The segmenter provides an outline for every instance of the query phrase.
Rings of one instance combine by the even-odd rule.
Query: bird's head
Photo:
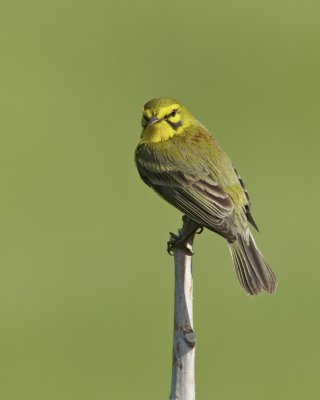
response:
[[[194,118],[190,112],[180,103],[173,99],[165,98],[157,98],[149,101],[144,105],[142,119],[142,126],[143,130],[141,136],[141,142],[149,142],[156,143],[170,139],[174,136],[183,133],[186,127],[190,126]]]

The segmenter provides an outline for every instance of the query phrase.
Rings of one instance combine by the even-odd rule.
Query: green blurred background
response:
[[[181,226],[181,215],[140,182],[132,157],[140,132],[141,108],[146,101],[159,95],[178,98],[213,132],[235,163],[246,183],[253,203],[253,214],[262,231],[254,236],[279,278],[278,292],[273,296],[247,297],[236,280],[228,248],[222,239],[206,231],[196,238],[194,264],[195,296],[195,326],[198,339],[197,356],[197,399],[309,399],[319,399],[320,351],[318,231],[319,181],[319,105],[320,101],[319,2],[288,0],[206,1],[118,2],[57,0],[53,2],[32,0],[0,2],[0,102],[1,150],[0,311],[0,398],[6,400],[40,400],[167,399],[169,392],[171,365],[173,289],[173,260],[164,251],[168,233]]]

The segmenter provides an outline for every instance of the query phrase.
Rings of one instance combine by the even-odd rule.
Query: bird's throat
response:
[[[161,121],[145,128],[141,136],[141,142],[145,142],[156,143],[168,140],[178,133],[178,132],[173,129],[166,121]]]

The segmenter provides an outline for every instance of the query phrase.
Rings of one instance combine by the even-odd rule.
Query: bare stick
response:
[[[195,232],[197,227],[194,222],[184,216],[183,221],[183,226],[179,233],[179,239],[187,236],[182,245],[173,245],[175,270],[174,320],[173,341],[173,355],[172,372],[171,391],[169,400],[195,400],[195,346],[196,342],[193,327],[193,292],[192,269],[191,261],[192,257],[192,248]],[[171,241],[177,239],[176,235],[171,234]]]

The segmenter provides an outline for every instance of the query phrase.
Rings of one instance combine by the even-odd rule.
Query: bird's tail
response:
[[[259,293],[263,290],[269,293],[273,293],[276,287],[277,281],[275,276],[264,257],[257,247],[251,234],[251,232],[247,241],[243,236],[239,235],[237,240],[229,244],[230,249],[238,278],[241,285],[248,294],[255,295]]]

